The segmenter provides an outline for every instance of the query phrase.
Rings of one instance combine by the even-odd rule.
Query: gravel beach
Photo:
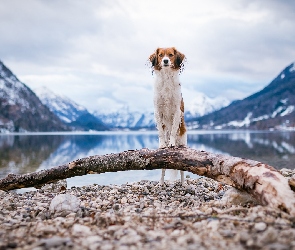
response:
[[[295,249],[295,229],[294,218],[281,211],[258,205],[252,198],[226,185],[207,178],[202,177],[198,179],[186,178],[186,185],[182,186],[179,181],[173,182],[166,181],[164,186],[160,186],[158,182],[152,181],[142,181],[130,184],[105,186],[95,185],[66,189],[66,181],[61,181],[56,184],[47,185],[38,190],[22,193],[0,191],[0,249],[28,249],[32,250],[57,249],[174,249]],[[286,176],[294,175],[292,171],[285,171]]]

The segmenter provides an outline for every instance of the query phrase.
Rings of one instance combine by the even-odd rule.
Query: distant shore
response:
[[[98,131],[94,130],[88,131],[61,131],[39,132],[34,132],[30,131],[22,132],[0,132],[0,135],[57,135],[70,134],[68,135],[75,134],[79,135],[96,134],[108,134],[112,135],[113,134],[148,134],[158,134],[158,131],[156,130],[141,129],[137,130],[125,129],[120,130]],[[288,128],[263,130],[241,129],[201,129],[188,130],[187,133],[190,134],[223,134],[241,132],[259,133],[278,132],[295,132],[295,127],[288,127]]]

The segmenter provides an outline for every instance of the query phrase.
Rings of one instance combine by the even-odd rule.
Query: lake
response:
[[[158,147],[157,132],[141,132],[101,132],[79,133],[46,133],[0,134],[0,178],[5,177],[8,173],[21,174],[32,172],[61,165],[77,159],[93,155],[100,155],[120,152],[125,150],[146,148],[155,149]],[[281,131],[268,132],[264,131],[236,131],[190,131],[188,134],[188,146],[195,149],[256,160],[266,163],[278,169],[285,168],[295,169],[295,132]],[[161,170],[153,170],[151,171],[131,171],[93,175],[81,176],[68,179],[68,187],[75,186],[81,186],[96,183],[101,185],[129,183],[141,180],[160,180]],[[192,173],[186,173],[193,177]]]

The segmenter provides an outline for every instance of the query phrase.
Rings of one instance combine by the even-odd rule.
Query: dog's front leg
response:
[[[179,109],[179,112],[175,112],[174,116],[173,117],[173,122],[171,130],[169,142],[169,146],[173,146],[172,147],[176,145],[177,132],[178,132],[180,121],[181,123],[181,113]]]
[[[165,129],[164,125],[162,123],[161,115],[156,109],[155,114],[156,125],[158,130],[159,145],[159,148],[165,148],[167,145],[165,132],[164,128]]]

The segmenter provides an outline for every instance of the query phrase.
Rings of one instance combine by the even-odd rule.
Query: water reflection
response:
[[[261,132],[241,131],[237,131],[233,132],[214,134],[191,134],[188,138],[189,145],[194,148],[199,148],[201,144],[211,148],[214,150],[207,150],[213,152],[217,150],[221,153],[239,157],[251,159],[266,163],[278,169],[285,168],[289,168],[294,169],[295,155],[295,132]]]
[[[82,134],[32,135],[0,135],[0,178],[4,177],[9,173],[21,174],[64,164],[76,159],[92,155],[100,155],[119,152],[130,149],[138,149],[146,147],[152,149],[156,149],[158,145],[156,133],[142,132],[144,133],[118,133]],[[252,159],[267,163],[279,169],[285,167],[294,169],[295,155],[295,132],[253,132],[247,131],[209,132],[199,131],[189,133],[188,138],[188,145],[193,148],[218,153]],[[129,181],[136,181],[142,179],[158,179],[160,175],[157,169],[154,171],[135,172],[109,173],[99,176],[103,182],[108,181],[114,184]],[[79,177],[81,182],[98,177],[92,176]]]
[[[156,149],[158,145],[157,138],[157,134],[128,134],[124,133],[126,134],[100,135],[67,135],[57,149],[53,151],[47,159],[43,161],[39,168],[42,169],[49,168],[53,166],[57,166],[71,161],[77,159],[93,155],[101,155],[120,152],[131,149],[140,149],[146,147],[152,149]]]
[[[45,135],[41,136],[23,135],[0,135],[0,178],[8,174],[8,173],[12,173],[21,174],[35,171],[42,164],[44,160],[49,158],[51,154],[55,151],[62,142],[64,140],[64,136],[57,136]]]

